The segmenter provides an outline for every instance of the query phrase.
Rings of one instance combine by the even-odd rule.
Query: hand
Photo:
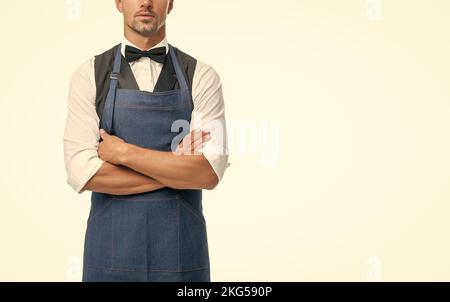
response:
[[[124,157],[126,156],[127,146],[128,144],[123,140],[118,137],[113,135],[109,135],[107,132],[100,128],[100,135],[102,140],[99,144],[98,150],[98,154],[101,159],[108,162],[112,164],[119,165],[123,162]]]
[[[174,153],[177,155],[199,155],[201,150],[204,146],[205,142],[211,139],[209,131],[192,130],[189,134],[184,137],[182,141],[177,147]]]

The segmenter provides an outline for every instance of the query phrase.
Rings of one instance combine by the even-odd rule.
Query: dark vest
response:
[[[97,114],[101,120],[104,107],[110,83],[110,79],[109,77],[113,67],[114,55],[116,48],[121,46],[119,44],[99,55],[95,56],[95,65],[96,98],[95,102]],[[180,89],[176,76],[172,61],[171,56],[167,55],[159,77],[154,88],[153,92],[159,92]],[[173,47],[175,54],[178,59],[187,81],[192,95],[192,82],[197,63],[196,59],[174,47]],[[121,74],[118,80],[118,88],[140,90],[130,67],[122,55]]]

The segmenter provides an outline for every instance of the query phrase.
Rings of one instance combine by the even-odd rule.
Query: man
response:
[[[92,191],[90,211],[87,226],[84,250],[83,281],[210,281],[210,271],[206,224],[202,211],[202,189],[213,190],[222,178],[228,163],[226,140],[225,111],[220,78],[214,69],[166,42],[166,18],[173,8],[174,0],[115,0],[116,7],[124,16],[124,39],[121,43],[84,63],[72,76],[69,93],[68,112],[64,136],[65,162],[69,183],[76,192]]]

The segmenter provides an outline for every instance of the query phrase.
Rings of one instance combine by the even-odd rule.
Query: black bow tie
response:
[[[166,47],[162,47],[150,49],[149,51],[143,51],[134,47],[127,45],[126,44],[125,51],[125,57],[127,61],[128,62],[132,62],[137,60],[141,58],[142,57],[148,57],[153,60],[162,64],[164,63],[166,55]]]

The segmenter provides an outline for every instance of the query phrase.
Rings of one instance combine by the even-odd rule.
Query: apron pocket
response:
[[[198,212],[200,211],[193,207],[191,203],[187,201],[184,197],[179,194],[177,194],[177,197],[180,201],[181,205],[187,209],[188,210],[192,212],[192,216],[193,214],[206,228],[206,222],[202,212]]]
[[[190,204],[179,197],[178,200],[179,205],[180,233],[180,252],[181,270],[185,271],[192,270],[196,270],[209,268],[209,257],[208,250],[207,233],[205,221],[203,218]]]
[[[177,199],[171,197],[154,199],[141,197],[138,201],[131,198],[115,198],[113,204],[113,233],[112,237],[113,253],[112,265],[113,269],[133,271],[148,271],[152,270],[167,271],[173,271],[179,269],[178,226]]]
[[[83,258],[83,266],[89,268],[104,269],[108,269],[111,267],[112,245],[111,239],[112,229],[112,214],[111,207],[112,204],[111,200],[103,200],[105,204],[100,208],[96,208],[95,211],[91,210],[87,223],[85,238]]]
[[[102,200],[101,206],[99,206],[99,208],[91,208],[87,222],[88,225],[92,223],[96,218],[106,214],[107,211],[110,210],[112,202],[110,198],[109,200]]]

